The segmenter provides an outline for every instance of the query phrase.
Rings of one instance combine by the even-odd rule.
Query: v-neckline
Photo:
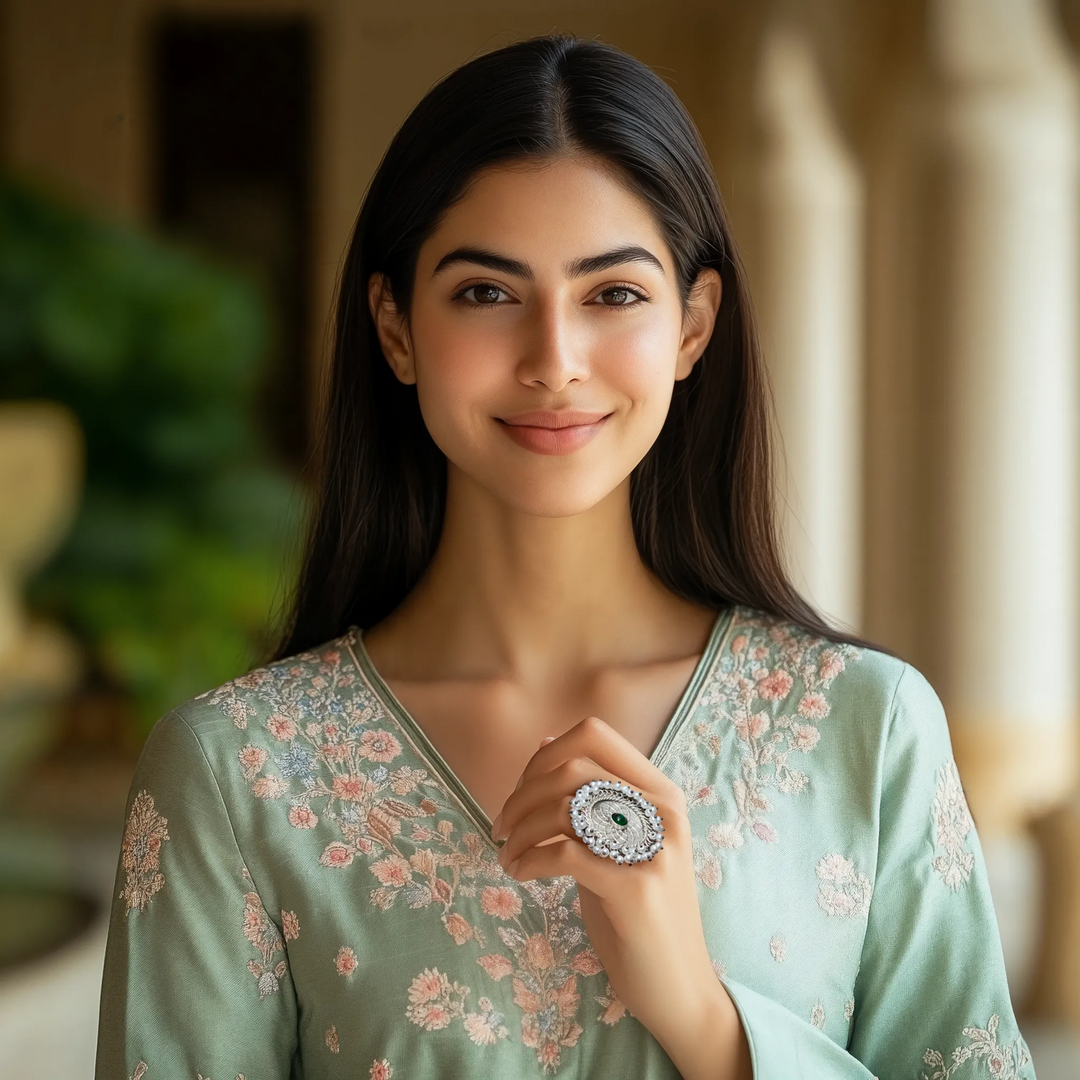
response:
[[[412,744],[414,752],[434,770],[451,791],[464,811],[489,845],[498,850],[502,847],[491,838],[492,823],[483,808],[456,774],[417,721],[402,704],[376,669],[366,649],[361,628],[353,625],[345,640],[354,663],[379,701],[396,718]],[[735,610],[734,606],[717,613],[705,647],[671,717],[662,732],[648,760],[659,768],[686,719],[694,710],[697,698],[716,657],[734,622]]]

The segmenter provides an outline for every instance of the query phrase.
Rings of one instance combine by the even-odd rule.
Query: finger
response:
[[[579,840],[574,838],[527,848],[514,863],[507,867],[508,874],[518,881],[564,876],[571,876],[582,886],[606,900],[617,900],[634,905],[645,890],[656,885],[664,871],[659,861],[651,862],[647,861],[631,865],[619,865],[595,855]]]
[[[541,747],[554,740],[557,736],[548,736],[541,740],[539,744]],[[525,778],[524,773],[522,773],[518,779],[515,786],[515,790],[520,788]]]
[[[570,795],[585,783],[593,779],[620,780],[618,776],[608,773],[590,758],[576,758],[559,763],[552,771],[544,772],[525,782],[508,797],[497,819],[498,829],[492,834],[494,839],[508,835],[518,822],[542,806],[556,802],[564,796]]]
[[[512,827],[506,842],[500,850],[499,861],[505,868],[529,848],[558,836],[575,837],[570,812],[571,796],[567,795],[554,801],[547,800],[537,809],[526,815]]]
[[[537,749],[526,765],[523,775],[527,781],[573,757],[589,757],[602,767],[631,786],[640,790],[667,794],[668,801],[677,806],[682,793],[680,788],[632,744],[599,717],[588,716],[561,735]]]

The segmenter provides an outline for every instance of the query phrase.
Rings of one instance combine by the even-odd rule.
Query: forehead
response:
[[[622,181],[614,170],[593,159],[582,156],[499,165],[481,171],[470,184],[463,197],[448,210],[420,252],[420,263],[433,265],[448,251],[461,245],[480,247],[518,258],[527,258],[532,265],[564,264],[567,260],[631,245],[641,245],[657,256],[669,271],[673,261],[648,205]]]

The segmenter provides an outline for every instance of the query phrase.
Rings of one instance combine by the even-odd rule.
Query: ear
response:
[[[398,310],[385,277],[381,273],[371,274],[368,285],[368,296],[369,306],[384,355],[395,375],[402,383],[411,384],[416,383],[414,356],[406,318]]]
[[[683,331],[677,359],[675,380],[686,379],[703,352],[713,332],[722,294],[722,283],[718,272],[711,268],[702,269],[691,289],[683,322]]]

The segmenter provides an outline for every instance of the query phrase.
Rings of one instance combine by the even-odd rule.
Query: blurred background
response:
[[[104,928],[130,775],[147,730],[171,706],[260,664],[295,571],[336,274],[364,188],[395,128],[434,81],[475,54],[551,29],[602,38],[648,62],[679,93],[705,138],[748,270],[774,390],[785,461],[780,478],[787,557],[798,582],[833,619],[894,650],[924,671],[945,702],[960,770],[983,841],[1013,992],[1041,1080],[1080,1077],[1080,588],[1080,0],[665,0],[402,0],[391,6],[360,0],[0,0],[0,1071],[5,1077],[85,1080],[92,1076]]]

